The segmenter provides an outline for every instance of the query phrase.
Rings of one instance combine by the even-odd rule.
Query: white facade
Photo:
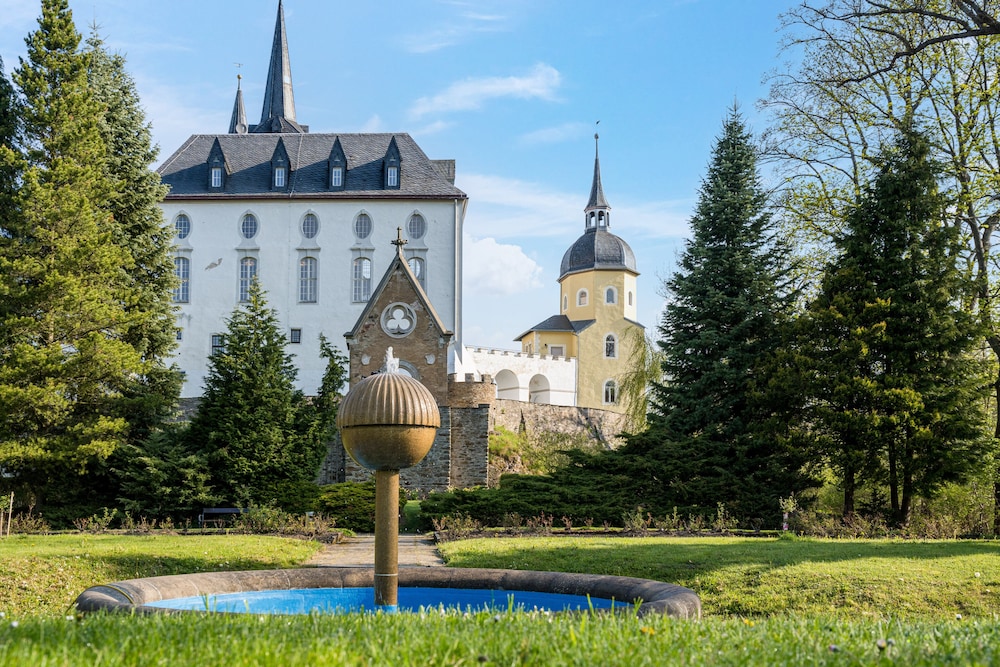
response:
[[[497,398],[566,406],[576,406],[576,393],[578,362],[577,358],[525,353],[518,351],[478,347],[466,347],[465,354],[467,363],[474,367],[477,381],[484,375],[492,375],[496,388]]]

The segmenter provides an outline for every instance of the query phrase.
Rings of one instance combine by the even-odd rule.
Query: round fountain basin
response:
[[[459,596],[484,596],[498,605],[490,608],[507,609],[513,596],[514,604],[528,609],[539,608],[561,611],[574,608],[558,597],[538,603],[529,594],[540,594],[575,597],[584,604],[575,608],[603,611],[635,611],[640,615],[655,613],[686,618],[700,618],[700,599],[691,589],[656,581],[617,576],[510,570],[434,567],[406,567],[399,570],[399,607],[411,608],[447,606],[464,610],[473,604]],[[248,593],[266,592],[277,596],[320,589],[337,590],[346,598],[364,596],[362,607],[375,609],[374,598],[368,603],[374,583],[373,568],[318,567],[289,570],[222,572],[154,577],[117,582],[91,587],[78,596],[74,604],[79,611],[118,611],[132,613],[185,613],[213,611],[246,611]],[[181,608],[167,606],[182,598],[196,599],[198,604]],[[410,589],[432,589],[415,595],[424,595],[424,604],[412,602]],[[222,609],[223,596],[233,594],[237,609]],[[312,610],[303,603],[301,611],[260,613],[308,613]],[[340,603],[326,601],[327,609],[336,609]],[[346,611],[352,605],[343,604]]]
[[[330,614],[385,611],[385,606],[376,606],[374,588],[329,588],[256,591],[176,598],[147,603],[145,606],[178,610],[260,614],[302,614],[317,613]],[[404,587],[398,589],[398,603],[394,611],[415,612],[425,609],[456,609],[462,611],[476,611],[533,610],[558,612],[594,609],[612,609],[616,604],[614,600],[575,595],[529,591],[514,591],[483,589]],[[625,604],[618,601],[619,608]]]

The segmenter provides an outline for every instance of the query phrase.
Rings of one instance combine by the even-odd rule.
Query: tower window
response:
[[[303,236],[308,239],[314,239],[318,233],[318,220],[315,214],[309,213],[304,216],[301,228]]]
[[[628,293],[628,305],[631,306],[633,305],[633,294],[630,290]]]
[[[257,262],[256,258],[246,257],[240,260],[239,297],[239,302],[245,302],[249,301],[249,296],[250,288],[257,276]]]
[[[563,301],[562,308],[565,312],[568,308],[568,295],[563,294]]]
[[[605,358],[617,358],[617,342],[616,337],[612,334],[608,334],[605,339],[605,350],[604,354]]]
[[[189,236],[191,229],[190,219],[186,214],[180,213],[175,219],[175,226],[176,234],[178,239],[184,239]]]
[[[606,304],[615,304],[617,301],[617,296],[616,291],[614,287],[608,287],[605,292],[605,300]]]
[[[189,303],[190,259],[183,257],[174,258],[175,274],[178,282],[173,291],[173,301],[176,303]]]
[[[583,289],[578,292],[577,297],[577,306],[586,306],[588,303],[588,294],[587,290]]]
[[[609,380],[604,383],[603,402],[605,404],[617,404],[617,386],[614,380]]]
[[[371,260],[367,258],[359,258],[353,261],[352,274],[352,301],[357,302],[367,302],[371,295]]]
[[[317,299],[317,259],[310,257],[305,257],[300,261],[299,274],[299,303],[315,303]]]

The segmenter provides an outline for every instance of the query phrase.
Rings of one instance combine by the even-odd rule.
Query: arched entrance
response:
[[[494,379],[496,384],[497,398],[499,399],[520,400],[520,389],[517,376],[511,371],[505,369],[497,373]]]

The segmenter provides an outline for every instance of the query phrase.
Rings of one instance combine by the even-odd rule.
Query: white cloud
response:
[[[579,195],[555,192],[542,185],[505,177],[477,174],[460,173],[456,184],[470,196],[470,210],[466,221],[467,227],[476,236],[492,235],[501,238],[549,236],[565,236],[571,233],[575,221],[582,223],[582,208]]]
[[[534,260],[527,256],[520,246],[499,243],[493,238],[474,239],[466,234],[464,249],[464,268],[463,283],[466,296],[478,297],[505,296],[533,290],[541,286],[541,268]]]
[[[363,133],[373,133],[382,131],[383,127],[382,118],[377,114],[369,118],[362,126],[359,131]]]
[[[575,139],[589,131],[592,126],[586,123],[578,122],[573,122],[553,127],[544,128],[525,134],[520,137],[519,142],[524,145],[531,145],[559,143]]]
[[[431,97],[418,98],[409,112],[414,117],[420,117],[432,113],[477,110],[485,101],[501,98],[532,99],[555,100],[555,90],[561,85],[561,75],[556,69],[540,62],[527,75],[521,76],[470,78],[454,83],[442,92]]]

